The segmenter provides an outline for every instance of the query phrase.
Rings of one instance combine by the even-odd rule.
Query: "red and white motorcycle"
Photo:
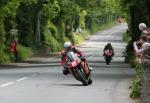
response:
[[[106,64],[109,65],[112,59],[113,55],[113,51],[108,49],[109,50],[105,50],[104,52],[104,56]]]
[[[82,82],[84,86],[86,86],[92,84],[91,74],[91,70],[90,72],[88,65],[86,61],[82,61],[74,52],[71,51],[66,54],[67,58],[66,61],[67,59],[66,63],[67,61],[67,66],[69,70],[69,72],[73,75],[75,79]]]

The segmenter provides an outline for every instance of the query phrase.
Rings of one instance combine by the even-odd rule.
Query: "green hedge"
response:
[[[131,39],[130,35],[127,33],[123,33],[123,41],[125,42],[129,42]]]
[[[141,79],[142,69],[141,64],[137,63],[135,63],[136,77],[136,79],[132,81],[130,88],[131,92],[130,91],[130,96],[132,99],[136,99],[140,97],[141,95]]]
[[[130,93],[130,98],[135,99],[139,98],[141,94],[140,90],[141,92],[141,79],[139,78],[133,81],[132,82],[130,88],[131,92]]]
[[[10,57],[10,55],[1,51],[0,52],[0,64],[6,64],[11,62]]]
[[[136,72],[136,76],[135,80],[133,80],[130,87],[130,92],[131,90],[130,94],[130,98],[135,99],[139,98],[141,94],[141,76],[142,70],[140,62],[139,64],[138,61],[136,59],[133,48],[133,44],[131,40],[127,43],[129,44],[126,46],[125,52],[124,50],[125,61],[131,65],[131,66],[135,68]]]
[[[124,49],[123,55],[125,58],[125,62],[129,63],[132,67],[135,67],[135,59],[136,59],[133,48],[133,42],[130,40],[127,45],[125,51]]]
[[[20,61],[22,61],[32,56],[32,49],[27,47],[21,46],[21,44],[18,48],[18,56],[17,60]]]
[[[46,45],[50,46],[52,52],[57,52],[61,50],[63,44],[59,41],[54,38],[54,37],[49,35],[48,37],[47,35],[47,40],[45,42]]]

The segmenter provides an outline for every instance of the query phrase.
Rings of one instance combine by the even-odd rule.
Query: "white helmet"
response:
[[[139,29],[142,31],[147,28],[146,24],[144,23],[140,23],[139,25]]]
[[[64,45],[65,50],[66,49],[72,46],[73,45],[69,42],[65,42]]]

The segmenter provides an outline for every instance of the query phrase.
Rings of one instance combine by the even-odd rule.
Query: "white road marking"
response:
[[[15,83],[16,82],[10,82],[8,83],[7,83],[0,85],[0,87],[5,87]],[[18,82],[28,79],[30,77],[25,77],[21,78],[15,81]]]
[[[14,83],[15,82],[8,82],[10,83],[2,84],[0,87],[5,87]]]
[[[18,82],[29,78],[27,77],[26,77],[16,80]]]

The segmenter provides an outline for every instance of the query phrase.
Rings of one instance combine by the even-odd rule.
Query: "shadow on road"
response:
[[[85,85],[79,84],[53,84],[55,85],[64,86],[77,87],[83,86]]]

